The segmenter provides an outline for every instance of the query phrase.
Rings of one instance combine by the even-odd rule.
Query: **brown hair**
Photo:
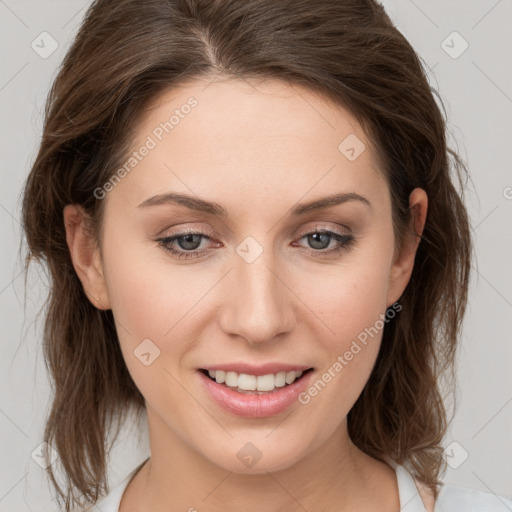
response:
[[[447,415],[438,378],[448,374],[453,383],[453,365],[457,339],[466,305],[472,245],[467,214],[461,195],[467,170],[458,155],[446,145],[445,120],[435,99],[442,100],[429,85],[425,71],[415,51],[391,21],[379,3],[369,0],[94,0],[49,92],[40,148],[26,183],[23,205],[23,221],[29,248],[27,267],[31,258],[46,262],[51,279],[44,334],[44,353],[55,391],[43,438],[58,451],[67,481],[63,491],[57,482],[51,465],[47,471],[68,512],[81,495],[93,503],[108,491],[105,462],[112,445],[105,437],[113,430],[117,435],[130,405],[140,413],[145,401],[130,376],[121,353],[111,311],[100,311],[90,303],[74,270],[66,242],[63,209],[66,204],[80,203],[93,220],[94,233],[100,234],[103,202],[92,192],[103,185],[126,158],[137,118],[159,94],[193,79],[221,76],[244,79],[277,79],[304,86],[345,107],[359,120],[374,145],[391,192],[393,223],[397,247],[410,232],[409,194],[416,186],[426,190],[429,201],[428,214],[411,279],[400,300],[402,310],[384,329],[381,349],[371,377],[348,416],[349,432],[354,444],[380,461],[387,456],[409,465],[412,474],[436,493],[444,466],[441,443],[447,427]],[[457,193],[453,176],[462,190]]]

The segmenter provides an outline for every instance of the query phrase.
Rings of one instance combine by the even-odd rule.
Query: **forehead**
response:
[[[178,188],[206,197],[212,197],[212,193],[226,195],[234,191],[239,198],[274,192],[294,197],[296,201],[309,193],[312,198],[327,191],[357,189],[366,191],[384,184],[376,164],[371,144],[359,123],[345,108],[305,88],[279,81],[253,82],[242,80],[223,79],[212,82],[200,81],[190,82],[166,91],[153,101],[138,120],[132,145],[133,152],[147,148],[120,185],[133,204],[146,198],[149,194],[165,192]]]
[[[279,137],[284,144],[286,138],[313,140],[316,145],[322,142],[325,147],[334,146],[336,150],[342,134],[354,134],[367,143],[367,138],[357,120],[342,106],[304,87],[275,80],[262,82],[228,79],[218,79],[212,82],[198,81],[188,83],[164,92],[152,101],[138,121],[137,139],[142,142],[141,137],[152,132],[158,140],[172,132],[176,140],[189,128],[195,130],[196,149],[213,139],[223,150],[237,149],[225,135],[236,136],[236,142],[246,139],[246,147],[253,140],[261,141]]]

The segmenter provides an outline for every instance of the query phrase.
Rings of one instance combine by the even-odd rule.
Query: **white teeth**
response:
[[[286,382],[286,372],[282,371],[283,372],[278,372],[275,376],[275,386],[277,387],[281,387],[285,386]]]
[[[241,389],[249,391],[253,391],[256,390],[257,384],[257,379],[259,380],[260,379],[253,375],[243,374],[239,374],[238,377],[238,382],[237,386]],[[258,389],[259,391],[259,387],[258,385]]]
[[[258,376],[248,374],[238,373],[230,371],[226,372],[221,370],[208,370],[209,376],[220,384],[224,383],[228,386],[244,391],[252,391],[265,392],[272,391],[277,387],[283,387],[287,384],[291,384],[303,375],[303,371],[294,371],[286,372],[282,371],[275,374],[269,374]]]
[[[257,390],[260,391],[272,391],[275,387],[275,378],[274,374],[268,374],[266,375],[258,376],[257,379]],[[242,377],[241,375],[240,378]]]
[[[285,377],[285,381],[287,384],[291,384],[295,379],[296,374],[295,371],[290,371],[292,372],[287,372]]]
[[[230,387],[237,387],[238,385],[238,374],[235,372],[226,372],[225,379],[225,384]]]

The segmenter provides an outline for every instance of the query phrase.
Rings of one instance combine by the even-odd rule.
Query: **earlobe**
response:
[[[411,225],[404,241],[401,251],[395,255],[389,278],[388,288],[387,307],[389,307],[399,299],[403,293],[410,279],[413,269],[416,252],[419,245],[426,221],[428,205],[428,198],[426,192],[420,188],[416,188],[411,193],[409,199],[409,209],[411,212]]]
[[[69,204],[63,210],[63,214],[67,243],[74,268],[82,284],[84,291],[92,304],[97,308],[105,310],[110,309],[110,306],[100,253],[98,248],[86,225],[87,215],[82,206],[73,204]]]

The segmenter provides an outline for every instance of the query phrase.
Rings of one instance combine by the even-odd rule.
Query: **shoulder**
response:
[[[443,483],[436,501],[435,512],[508,512],[512,511],[512,498],[473,489],[449,485]]]

